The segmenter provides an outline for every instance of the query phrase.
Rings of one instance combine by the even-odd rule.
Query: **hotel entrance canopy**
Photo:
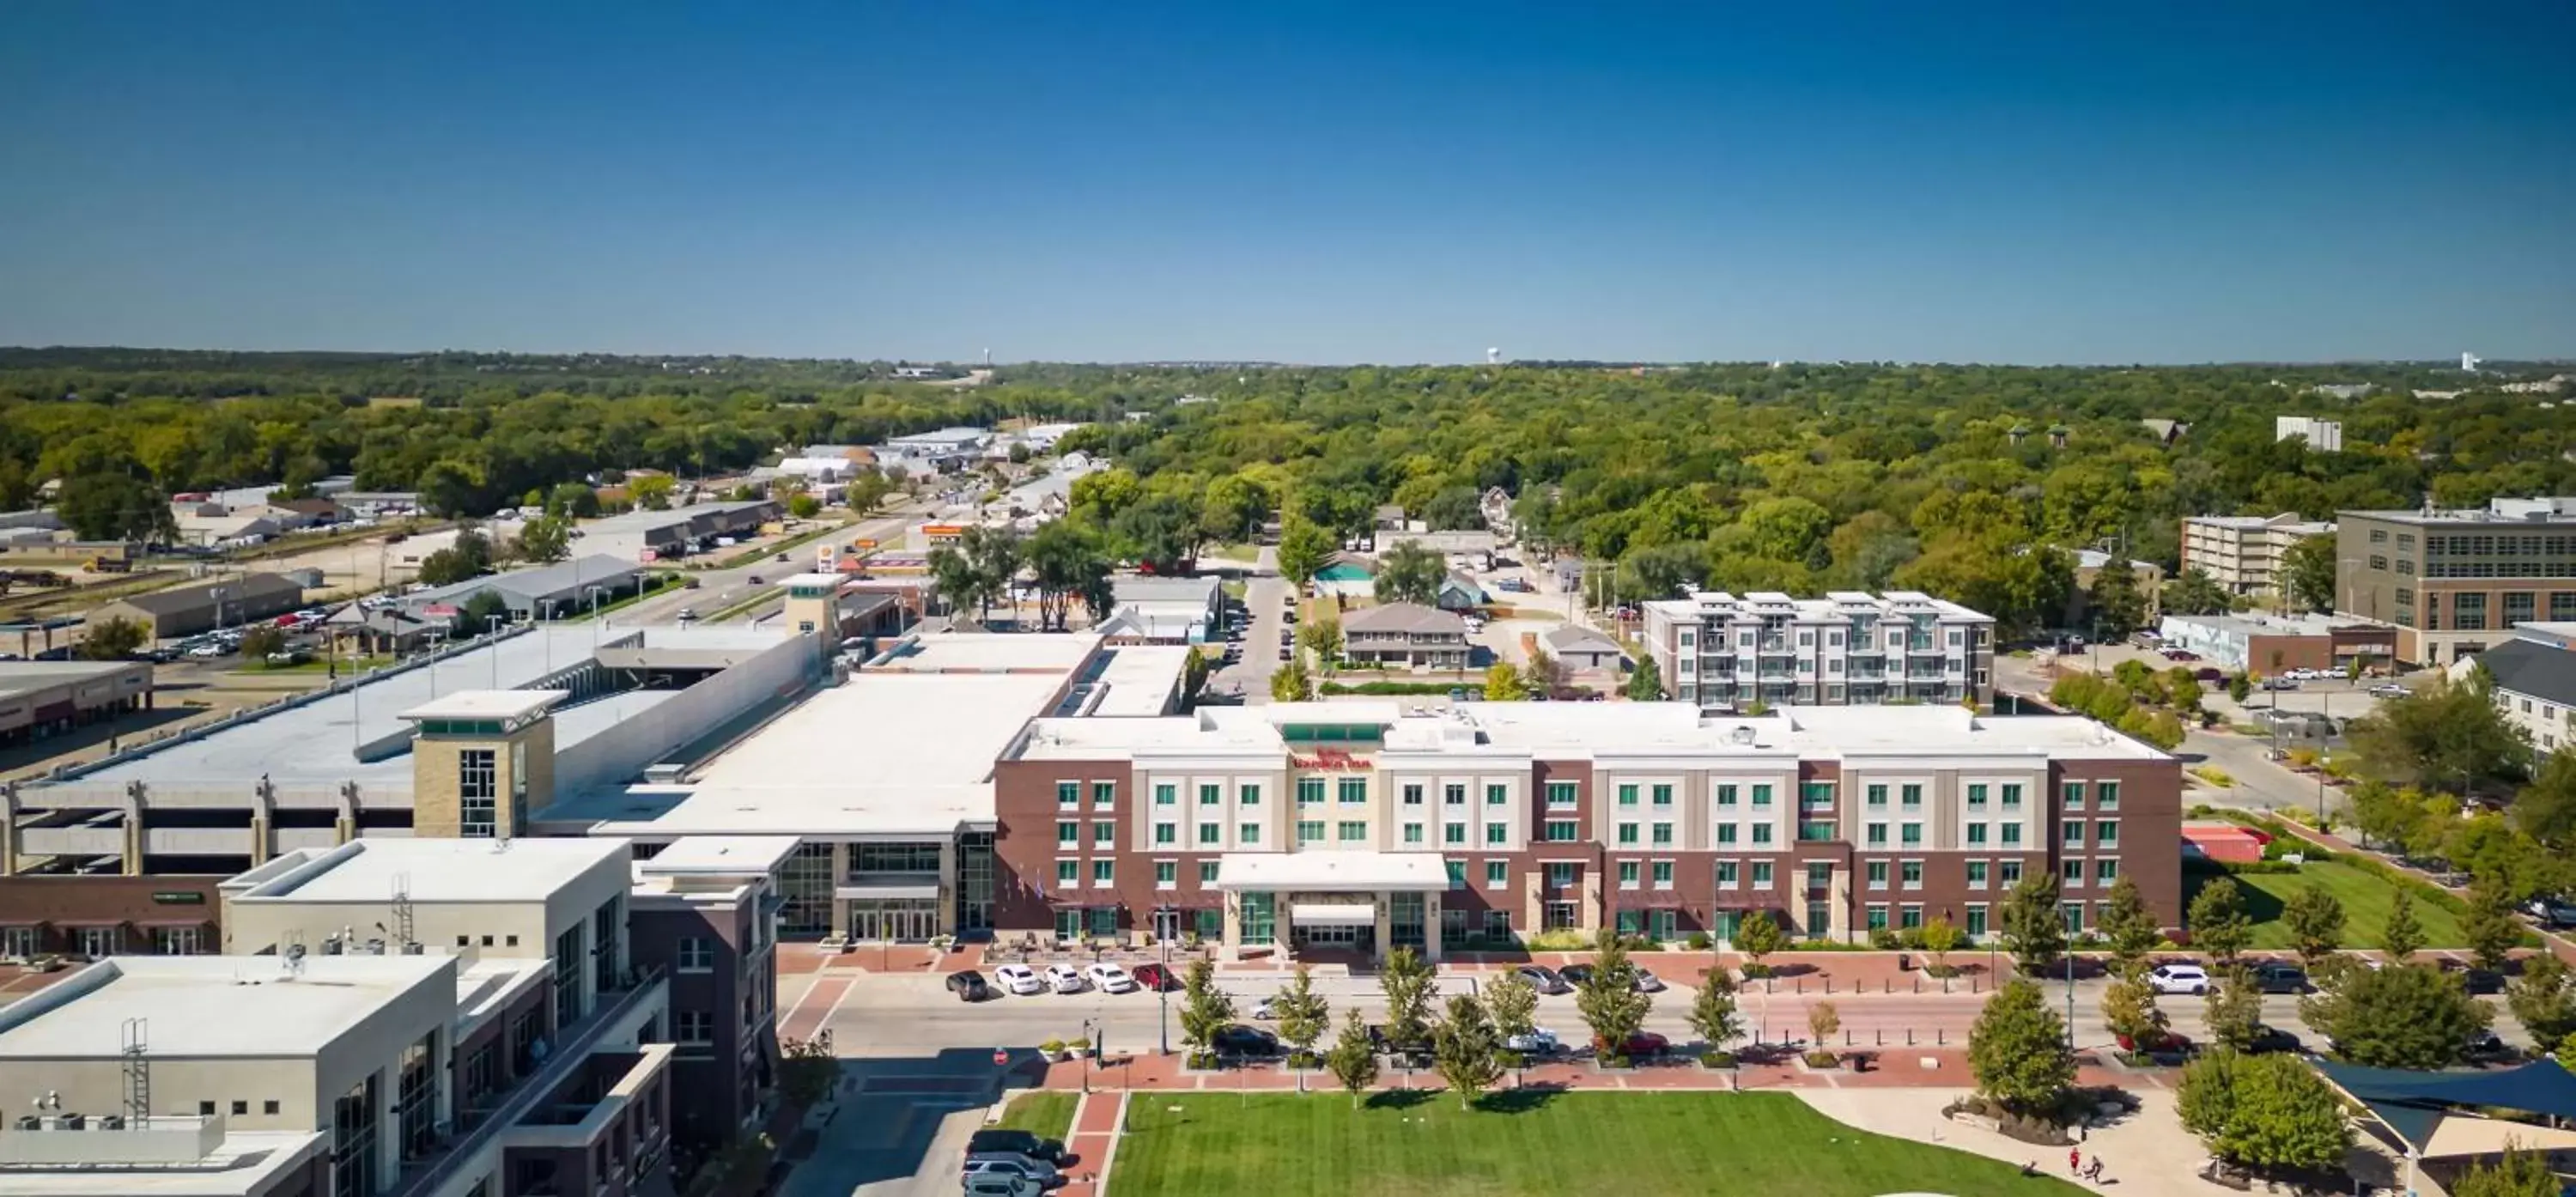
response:
[[[1257,853],[1228,853],[1221,856],[1217,888],[1229,892],[1434,892],[1447,889],[1449,882],[1443,859],[1438,853],[1310,850],[1297,852]]]

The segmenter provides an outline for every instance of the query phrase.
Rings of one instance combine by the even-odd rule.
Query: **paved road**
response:
[[[1291,592],[1288,583],[1276,574],[1274,551],[1265,546],[1247,581],[1246,605],[1252,617],[1240,662],[1217,672],[1211,684],[1222,693],[1239,686],[1250,703],[1268,703],[1270,678],[1282,663],[1278,656],[1280,632],[1287,626],[1282,619],[1285,597]]]
[[[785,550],[788,560],[778,562],[776,550],[735,569],[690,570],[688,576],[698,580],[697,588],[669,591],[608,615],[612,624],[662,624],[676,622],[682,610],[692,610],[705,619],[769,593],[781,577],[812,570],[816,541]],[[919,511],[901,508],[842,527],[832,542],[845,544],[854,539],[871,538],[884,543],[898,543]],[[751,620],[776,609],[778,603],[764,603],[734,617],[735,621]],[[735,549],[720,551],[724,556],[743,551]]]

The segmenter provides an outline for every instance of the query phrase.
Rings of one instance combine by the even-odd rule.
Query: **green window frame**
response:
[[[1296,784],[1296,802],[1301,806],[1321,804],[1325,797],[1325,782],[1320,778],[1300,778]]]
[[[1624,807],[1632,807],[1638,805],[1639,787],[1635,784],[1622,784],[1617,787],[1617,805]]]
[[[1240,823],[1238,827],[1237,843],[1241,845],[1257,845],[1260,841],[1260,823]]]
[[[1873,808],[1882,808],[1887,805],[1888,787],[1884,784],[1871,784],[1866,787],[1866,805]]]
[[[1889,874],[1888,861],[1868,861],[1865,866],[1865,883],[1867,888],[1875,890],[1884,890],[1888,887]]]
[[[1967,889],[1987,889],[1988,875],[1988,862],[1981,860],[1965,861],[1965,877]]]
[[[2082,820],[2068,820],[2061,825],[2061,843],[2068,847],[2081,847],[2085,842],[2086,826]]]
[[[1444,865],[1446,870],[1449,890],[1462,890],[1466,888],[1466,862],[1461,860],[1445,860]]]
[[[1463,784],[1449,784],[1444,786],[1444,806],[1462,806],[1466,804],[1467,787]]]
[[[1716,842],[1722,845],[1730,845],[1738,842],[1738,824],[1731,822],[1717,824],[1717,831]]]
[[[1905,808],[1919,809],[1922,803],[1922,786],[1917,783],[1907,783],[1900,786],[1900,807]]]
[[[1198,878],[1201,885],[1213,885],[1218,882],[1220,870],[1220,862],[1214,861],[1201,861],[1198,866]]]
[[[1673,843],[1673,825],[1669,822],[1656,822],[1650,825],[1650,843],[1654,845],[1667,846]]]
[[[1723,807],[1737,805],[1738,799],[1738,786],[1731,784],[1723,784],[1716,787],[1716,804]]]
[[[1753,887],[1760,888],[1769,888],[1774,882],[1774,868],[1771,861],[1754,861],[1750,867],[1750,880]]]
[[[1221,843],[1221,826],[1214,823],[1203,823],[1198,825],[1197,838],[1199,845],[1217,845]]]
[[[1297,823],[1297,835],[1299,844],[1319,843],[1325,838],[1325,824],[1322,820],[1302,821]]]
[[[1798,823],[1798,839],[1802,842],[1829,842],[1835,837],[1836,825],[1830,821],[1808,820]]]
[[[1502,888],[1508,885],[1508,861],[1487,861],[1485,867],[1485,879],[1488,888]]]
[[[1485,789],[1486,803],[1490,806],[1502,806],[1508,804],[1508,786],[1499,784],[1488,784]]]
[[[1773,786],[1766,783],[1752,785],[1751,804],[1756,807],[1766,807],[1772,805],[1772,796]]]
[[[1336,841],[1346,843],[1366,841],[1368,824],[1364,821],[1346,821],[1338,822]]]
[[[1732,888],[1738,884],[1739,868],[1737,861],[1721,861],[1717,863],[1716,884],[1722,888]]]
[[[1636,888],[1641,882],[1641,873],[1638,862],[1633,860],[1618,861],[1617,881],[1621,888]]]
[[[1103,820],[1093,822],[1093,842],[1097,845],[1114,845],[1116,841],[1116,822]]]
[[[1673,786],[1669,784],[1655,784],[1650,787],[1650,799],[1651,805],[1659,807],[1670,807],[1673,803]]]
[[[1177,785],[1164,783],[1155,785],[1155,804],[1159,806],[1172,805],[1176,803]]]
[[[2023,786],[2019,783],[2002,783],[2000,796],[2002,807],[2007,811],[2019,809],[2023,798]]]
[[[1828,807],[1833,804],[1835,785],[1830,782],[1805,782],[1800,784],[1800,797],[1802,806],[1815,807]]]
[[[1498,846],[1503,845],[1507,842],[1507,829],[1505,825],[1498,823],[1487,823],[1485,827],[1485,844]]]
[[[1177,840],[1177,825],[1169,822],[1157,822],[1154,827],[1154,841],[1157,845],[1174,844]]]
[[[1172,887],[1177,885],[1177,861],[1156,861],[1155,866],[1155,880],[1158,887]]]
[[[1444,844],[1455,845],[1463,845],[1467,842],[1466,827],[1465,823],[1444,823],[1443,840]]]
[[[1221,805],[1222,799],[1222,784],[1201,784],[1198,790],[1199,804],[1203,806],[1212,806]]]
[[[1337,780],[1338,803],[1345,805],[1365,804],[1368,800],[1368,784],[1365,778],[1348,777]]]
[[[2119,840],[2119,823],[2115,820],[2104,820],[2096,822],[2095,844],[2101,848],[2117,848]]]
[[[1988,844],[1988,831],[1989,825],[1984,821],[1967,823],[1966,828],[1966,843],[1973,846]]]
[[[1752,843],[1756,845],[1766,845],[1773,842],[1774,834],[1772,824],[1765,822],[1752,824]]]
[[[1091,786],[1092,800],[1095,806],[1106,807],[1114,805],[1117,786],[1115,782],[1103,781],[1094,781]]]
[[[1988,803],[1989,787],[1986,783],[1972,783],[1966,786],[1966,799],[1969,810],[1983,810]]]
[[[2079,810],[2085,806],[2086,787],[2083,781],[2068,781],[2062,783],[2062,798],[2064,810]]]
[[[1057,880],[1060,885],[1068,886],[1077,885],[1080,877],[1080,863],[1077,859],[1063,858],[1056,861],[1056,870]]]
[[[1114,883],[1114,860],[1110,858],[1095,858],[1092,863],[1092,877],[1094,885],[1108,885]]]
[[[1650,863],[1650,883],[1656,888],[1667,889],[1672,887],[1674,880],[1674,862],[1667,860],[1659,860]]]
[[[1578,786],[1572,782],[1548,782],[1545,787],[1546,806],[1554,808],[1577,806],[1578,798]]]
[[[1080,842],[1080,823],[1076,821],[1059,821],[1057,825],[1058,833],[1058,844],[1063,845],[1074,845]]]
[[[1638,825],[1632,822],[1624,822],[1617,825],[1616,834],[1616,842],[1622,845],[1633,845],[1638,843]]]
[[[1060,781],[1057,788],[1059,806],[1079,806],[1081,787],[1078,781]]]
[[[1921,845],[1923,829],[1921,823],[1909,822],[1901,825],[1900,830],[1900,845],[1909,847]]]
[[[1261,801],[1261,787],[1257,784],[1243,784],[1238,787],[1238,805],[1243,806],[1259,806]]]
[[[1887,824],[1879,822],[1865,824],[1865,844],[1872,847],[1883,847],[1888,843]]]
[[[1548,842],[1575,842],[1578,838],[1578,824],[1571,820],[1551,820],[1546,823],[1546,838]]]
[[[1408,806],[1422,806],[1424,794],[1424,787],[1417,783],[1407,783],[1402,786],[1400,792],[1401,804]]]
[[[2019,845],[2022,841],[2022,826],[2018,821],[2001,824],[2001,844],[2005,846]]]
[[[2118,810],[2120,784],[2115,781],[2100,781],[2095,783],[2095,809],[2104,812],[2112,812]]]

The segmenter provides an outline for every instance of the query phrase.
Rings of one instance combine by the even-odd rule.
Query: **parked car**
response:
[[[994,981],[1003,991],[1017,995],[1032,995],[1045,992],[1049,985],[1035,971],[1024,965],[1006,964],[994,969]]]
[[[2308,992],[2310,987],[2309,980],[2303,969],[2295,965],[2279,961],[2266,961],[2254,966],[2250,973],[2259,991],[2268,994],[2298,994]]]
[[[995,995],[993,989],[979,972],[969,970],[951,974],[946,980],[945,984],[948,991],[958,996],[961,1001],[970,1002],[983,1001]]]
[[[1542,995],[1559,995],[1571,992],[1572,988],[1560,974],[1543,966],[1531,964],[1516,967],[1515,973]]]
[[[2462,1050],[2462,1058],[2469,1062],[2478,1063],[2517,1059],[2520,1054],[2492,1031],[2479,1031],[2470,1035]]]
[[[2459,977],[2466,991],[2473,995],[2487,995],[2501,993],[2506,989],[2506,978],[2497,971],[2476,966],[2470,962],[2447,958],[2438,960],[2438,967],[2442,972]]]
[[[1569,987],[1578,987],[1589,983],[1594,973],[1592,965],[1581,963],[1573,963],[1557,969],[1557,974]]]
[[[2406,686],[2396,683],[2383,683],[2369,688],[2367,692],[2374,697],[2387,698],[2402,698],[2407,696],[2411,693]]]
[[[1036,1182],[1046,1188],[1060,1187],[1067,1179],[1052,1165],[1023,1155],[998,1153],[986,1155],[970,1155],[964,1163],[962,1180],[985,1175],[1013,1176]]]
[[[963,1177],[962,1197],[1040,1197],[1049,1190],[1044,1183],[1027,1177],[995,1172],[968,1174]]]
[[[1504,1041],[1507,1050],[1531,1056],[1544,1056],[1557,1054],[1563,1050],[1563,1045],[1556,1034],[1544,1028],[1533,1028],[1528,1034],[1511,1036]]]
[[[973,1132],[967,1148],[968,1155],[1014,1154],[1060,1166],[1071,1161],[1061,1140],[1042,1138],[1029,1131],[997,1128],[988,1128]]]
[[[2537,898],[2527,904],[2526,910],[2534,918],[2548,927],[2556,929],[2576,927],[2576,903],[2562,898]]]
[[[2295,1034],[2267,1025],[2258,1024],[2245,1049],[2248,1053],[2257,1054],[2282,1052],[2295,1053],[2303,1051],[2303,1043]]]
[[[698,612],[694,608],[684,607],[677,614],[678,620],[689,621],[699,618]]]
[[[1428,1067],[1434,1052],[1434,1044],[1428,1037],[1415,1041],[1400,1043],[1389,1040],[1384,1024],[1370,1024],[1367,1029],[1373,1051],[1381,1055],[1414,1057],[1415,1067]]]
[[[1616,1054],[1632,1058],[1653,1058],[1662,1056],[1670,1047],[1669,1040],[1663,1035],[1651,1032],[1640,1031],[1631,1035],[1619,1048]],[[1596,1038],[1595,1049],[1597,1054],[1601,1053],[1606,1044]]]
[[[1055,964],[1047,966],[1043,975],[1048,985],[1056,994],[1078,994],[1086,988],[1086,982],[1082,972],[1067,964]]]
[[[1136,991],[1139,987],[1136,981],[1123,966],[1115,963],[1103,962],[1089,966],[1083,971],[1087,982],[1104,993],[1116,994]]]
[[[2205,968],[2196,964],[2164,964],[2152,969],[2146,978],[2154,992],[2160,995],[2205,995],[2212,986]]]
[[[2294,691],[2299,689],[2299,681],[2287,676],[2265,677],[2260,684],[2261,688],[2268,691]]]
[[[1635,969],[1634,987],[1637,992],[1646,993],[1662,992],[1666,987],[1664,982],[1649,970],[1642,967]]]
[[[1176,972],[1156,962],[1139,965],[1132,973],[1135,982],[1147,992],[1171,992],[1180,990],[1185,987]]]
[[[1211,1046],[1219,1055],[1253,1057],[1273,1057],[1281,1054],[1280,1040],[1271,1032],[1245,1024],[1232,1024],[1218,1031],[1212,1039]]]

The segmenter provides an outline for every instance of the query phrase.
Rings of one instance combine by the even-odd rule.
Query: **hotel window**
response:
[[[1165,822],[1155,824],[1154,839],[1155,844],[1171,844],[1176,842],[1177,830],[1177,825],[1172,823]]]
[[[1617,804],[1623,807],[1632,807],[1638,805],[1639,787],[1634,784],[1622,784],[1617,787]]]
[[[1756,807],[1766,807],[1771,805],[1773,787],[1768,784],[1756,784],[1751,787],[1752,792],[1751,799],[1752,805]]]
[[[1655,845],[1670,845],[1673,841],[1673,824],[1666,822],[1656,822],[1651,825],[1650,842]]]
[[[1094,886],[1107,886],[1112,884],[1114,879],[1114,861],[1110,859],[1094,859],[1092,863],[1092,879]]]
[[[1203,784],[1199,786],[1199,804],[1203,806],[1213,806],[1220,805],[1222,800],[1222,786],[1218,784]]]
[[[1716,870],[1716,885],[1722,889],[1733,889],[1738,883],[1738,863],[1733,861],[1719,861]]]
[[[1214,823],[1203,823],[1198,825],[1197,834],[1198,842],[1202,845],[1218,845],[1221,841],[1221,826]]]
[[[1321,778],[1303,778],[1298,780],[1296,788],[1296,801],[1300,806],[1321,804],[1325,797],[1325,784]]]
[[[1888,841],[1888,825],[1882,821],[1865,824],[1865,843],[1872,847],[1884,847]]]
[[[1462,784],[1452,784],[1444,786],[1444,806],[1463,806],[1466,802],[1466,787]]]
[[[1888,790],[1885,784],[1871,784],[1866,787],[1866,805],[1875,808],[1884,808],[1887,804]]]
[[[1738,825],[1731,822],[1716,824],[1716,842],[1721,845],[1731,845],[1738,842]]]
[[[1866,907],[1866,929],[1873,932],[1886,929],[1888,925],[1888,907],[1883,904],[1873,904]]]
[[[1922,825],[1918,822],[1907,822],[1901,825],[1900,843],[1904,846],[1912,847],[1920,845],[1922,838]]]
[[[1403,785],[1401,792],[1401,800],[1404,805],[1411,806],[1418,806],[1423,804],[1423,786],[1419,784],[1408,784]]]
[[[1156,784],[1155,789],[1155,804],[1159,806],[1172,805],[1176,803],[1177,786],[1172,784]]]
[[[1982,810],[1987,806],[1989,786],[1983,783],[1972,783],[1967,786],[1967,804],[1970,810]]]
[[[714,946],[710,940],[699,937],[681,937],[677,945],[677,969],[682,972],[704,972],[712,970],[714,963]]]
[[[1198,876],[1199,882],[1202,886],[1213,885],[1217,883],[1220,871],[1220,863],[1216,861],[1202,861],[1198,867]]]
[[[1079,840],[1079,823],[1072,821],[1058,821],[1058,843],[1068,845],[1077,844]]]
[[[1755,845],[1766,845],[1772,843],[1774,834],[1773,825],[1768,823],[1756,823],[1751,826],[1751,842]]]
[[[1116,825],[1115,821],[1094,821],[1093,826],[1093,842],[1097,845],[1111,845],[1115,843]]]
[[[1345,805],[1364,804],[1368,799],[1366,778],[1343,778],[1338,781],[1338,802]]]
[[[2003,809],[2007,811],[2018,810],[2022,801],[2023,786],[2018,783],[2004,783],[2001,787],[2001,801]]]
[[[1651,861],[1650,872],[1651,885],[1658,889],[1672,889],[1674,881],[1674,863],[1668,860]]]
[[[1920,809],[1922,798],[1922,788],[1920,784],[1909,784],[1901,785],[1900,792],[1900,804],[1903,808]]]
[[[1668,784],[1658,784],[1651,787],[1651,804],[1660,807],[1670,807],[1673,803],[1673,787]]]
[[[1920,890],[1923,885],[1923,862],[1916,860],[1900,861],[1900,883],[1905,890]]]
[[[1622,822],[1617,825],[1616,833],[1617,843],[1624,845],[1633,845],[1638,843],[1639,831],[1638,824],[1631,822]]]
[[[1445,860],[1444,864],[1447,874],[1449,889],[1457,890],[1466,889],[1466,862],[1458,860]]]
[[[2118,844],[2119,823],[2113,820],[2097,821],[2095,845],[2100,848],[2116,848]]]
[[[1080,783],[1073,781],[1059,782],[1057,792],[1059,805],[1068,807],[1080,805]]]
[[[1577,787],[1575,783],[1567,782],[1548,782],[1545,789],[1546,803],[1549,807],[1571,807],[1577,804]]]
[[[1551,820],[1546,823],[1546,839],[1550,842],[1575,842],[1578,838],[1578,823],[1570,820]]]
[[[1256,784],[1245,784],[1238,787],[1238,805],[1243,806],[1258,806],[1261,801],[1261,787]]]
[[[2064,808],[2070,810],[2079,810],[2083,808],[2085,800],[2085,783],[2078,781],[2064,782],[2062,787]]]
[[[1738,786],[1728,784],[1716,786],[1716,804],[1723,807],[1730,807],[1737,804],[1738,796]]]
[[[1467,843],[1466,830],[1466,825],[1462,823],[1449,823],[1444,825],[1444,844],[1461,845]]]
[[[1508,804],[1508,787],[1500,784],[1487,784],[1485,791],[1485,799],[1488,806],[1502,806]]]
[[[1177,887],[1177,861],[1156,861],[1155,866],[1155,881],[1157,889],[1172,889]]]
[[[2103,858],[2095,860],[2095,880],[2097,885],[2107,887],[2117,880],[2119,863],[2117,859]]]
[[[1421,844],[1424,840],[1424,825],[1418,822],[1403,824],[1402,841],[1407,844]]]
[[[1867,888],[1874,890],[1883,890],[1888,887],[1889,873],[1888,863],[1884,861],[1869,861],[1865,866]]]
[[[1617,883],[1620,889],[1637,889],[1640,883],[1640,870],[1637,862],[1632,860],[1618,861]]]
[[[1056,863],[1057,880],[1060,885],[1069,886],[1075,885],[1079,879],[1079,861],[1074,859],[1058,859]]]
[[[2067,847],[2081,847],[2085,841],[2085,824],[2080,820],[2069,820],[2062,825],[2062,844]]]
[[[2103,781],[2095,783],[2095,807],[2100,812],[2114,812],[2118,810],[2119,794],[2119,783],[2114,781]]]
[[[1485,842],[1490,845],[1502,845],[1506,843],[1507,837],[1507,828],[1504,824],[1496,823],[1490,823],[1485,826]]]
[[[2081,887],[2084,882],[2084,870],[2083,861],[2079,859],[2068,859],[2061,862],[2061,880],[2067,888]]]
[[[1338,825],[1338,841],[1347,843],[1365,841],[1367,832],[1367,825],[1365,821],[1341,821]]]
[[[1917,903],[1899,906],[1899,929],[1919,929],[1923,924],[1923,907]]]
[[[2009,887],[2018,884],[2022,879],[2022,863],[2017,860],[2005,860],[1997,863],[1997,882],[2000,887]]]
[[[1966,827],[1966,843],[1973,846],[1982,846],[1988,842],[1988,824],[1981,821],[1968,823]]]
[[[1988,880],[1988,862],[1981,860],[1966,861],[1966,885],[1968,889],[1979,890],[1987,888]]]
[[[1989,908],[1984,904],[1971,904],[1966,909],[1965,932],[1972,937],[1981,937],[1987,933]]]
[[[1508,886],[1508,861],[1487,861],[1485,867],[1485,881],[1488,889],[1502,889]]]
[[[1797,827],[1798,839],[1803,842],[1826,842],[1833,840],[1837,825],[1830,820],[1809,820],[1800,822]]]
[[[1772,863],[1768,861],[1755,861],[1750,864],[1750,884],[1756,888],[1769,888],[1773,885],[1774,872]]]
[[[1490,909],[1485,912],[1484,927],[1484,935],[1490,939],[1508,939],[1511,935],[1510,911]]]
[[[2022,841],[2022,825],[2016,822],[2002,824],[2000,828],[2001,834],[2001,844],[2006,847],[2019,845]]]
[[[1106,809],[1114,805],[1116,792],[1116,782],[1093,782],[1092,787],[1092,801],[1095,807]]]
[[[1315,821],[1299,821],[1296,826],[1299,844],[1318,843],[1324,839],[1325,825],[1321,820]]]
[[[1257,845],[1260,841],[1260,823],[1243,823],[1238,826],[1237,844],[1246,846]]]

